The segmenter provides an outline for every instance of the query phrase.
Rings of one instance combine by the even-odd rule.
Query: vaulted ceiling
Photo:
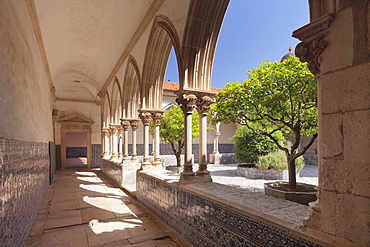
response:
[[[34,6],[41,35],[51,79],[55,87],[57,98],[68,99],[97,100],[97,94],[106,82],[115,66],[129,43],[145,15],[154,2],[159,2],[159,6],[164,1],[152,0],[63,0],[59,1],[43,0],[34,0]]]

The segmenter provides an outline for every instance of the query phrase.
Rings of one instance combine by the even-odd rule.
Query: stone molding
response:
[[[333,14],[327,14],[320,18],[293,32],[293,37],[297,38],[302,41],[302,42],[297,45],[295,49],[295,55],[303,62],[307,62],[309,70],[315,75],[319,75],[321,73],[320,69],[322,61],[321,55],[324,50],[328,45],[324,38],[329,34],[330,30],[330,26],[334,19],[335,18]]]

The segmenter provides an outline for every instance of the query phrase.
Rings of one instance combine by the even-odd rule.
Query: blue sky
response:
[[[289,45],[294,49],[295,45],[300,41],[291,36],[293,31],[307,24],[309,21],[308,0],[260,0],[256,1],[248,0],[231,0],[223,23],[218,42],[213,66],[212,87],[220,88],[224,88],[226,83],[236,81],[241,82],[247,78],[246,72],[258,66],[258,63],[266,60],[273,61],[280,61],[281,57],[288,52]],[[165,77],[165,81],[178,82],[178,76],[176,60],[173,52],[171,52]]]

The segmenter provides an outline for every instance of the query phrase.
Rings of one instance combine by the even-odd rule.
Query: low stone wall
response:
[[[108,160],[102,159],[101,160],[100,167],[102,172],[111,179],[120,187],[126,189],[130,191],[135,191],[136,185],[136,173],[138,169],[140,169],[141,165],[140,163],[134,162],[129,162],[121,164],[117,164]]]
[[[267,169],[247,168],[238,166],[237,169],[236,174],[240,176],[243,176],[249,179],[257,179],[278,180],[286,180],[289,178],[289,174],[288,170],[284,170],[280,171],[279,170]],[[299,171],[296,171],[296,175],[298,178],[299,174]]]
[[[139,171],[137,177],[137,199],[166,223],[178,232],[194,246],[313,246],[321,246],[311,241],[298,229],[309,207],[291,202],[246,191],[215,183],[207,183],[184,185],[180,185],[176,182],[166,182],[172,180],[147,171]]]

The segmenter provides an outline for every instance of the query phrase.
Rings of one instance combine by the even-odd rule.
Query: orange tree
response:
[[[284,151],[287,158],[289,174],[289,189],[296,189],[296,176],[295,161],[299,156],[303,155],[312,144],[317,137],[317,83],[313,75],[308,69],[306,63],[301,63],[297,57],[290,57],[281,62],[268,62],[260,63],[258,67],[247,72],[248,79],[241,83],[236,82],[227,84],[224,90],[218,93],[217,98],[217,102],[212,108],[215,113],[214,122],[237,123],[245,126],[256,134],[266,136],[272,140],[279,149]],[[280,143],[273,134],[280,131],[292,137],[292,142],[289,146],[285,146]],[[301,135],[311,136],[309,143],[305,146],[300,148]]]

